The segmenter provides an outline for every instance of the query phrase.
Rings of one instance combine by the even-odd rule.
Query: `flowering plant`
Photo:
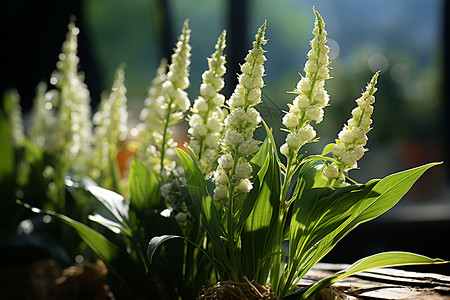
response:
[[[395,205],[425,171],[439,163],[433,163],[360,184],[350,178],[349,173],[366,152],[367,135],[371,128],[378,72],[373,76],[362,95],[356,100],[357,106],[335,142],[325,146],[321,154],[309,155],[301,151],[304,145],[318,140],[313,126],[323,121],[330,98],[325,88],[325,82],[330,79],[326,25],[319,13],[314,10],[316,18],[311,46],[302,76],[292,93],[296,96],[282,120],[287,137],[278,152],[272,133],[257,110],[264,85],[265,39],[266,21],[259,29],[239,75],[238,84],[230,98],[226,99],[220,92],[224,85],[225,63],[225,30],[219,37],[213,54],[208,60],[209,69],[203,73],[200,94],[192,106],[185,90],[189,86],[190,44],[190,29],[186,20],[169,65],[164,59],[152,83],[135,131],[140,139],[136,157],[131,165],[127,184],[122,186],[117,173],[115,159],[119,150],[117,146],[128,134],[123,66],[118,69],[110,96],[104,99],[91,124],[87,90],[77,69],[76,42],[77,28],[69,24],[69,33],[51,82],[59,89],[47,92],[44,86],[39,87],[30,140],[52,158],[47,172],[52,175],[47,191],[52,205],[39,205],[50,210],[38,209],[18,201],[35,212],[51,215],[74,228],[86,243],[108,266],[117,295],[136,298],[191,299],[205,285],[220,281],[238,282],[250,279],[262,284],[254,291],[260,298],[272,296],[306,299],[322,288],[340,279],[371,268],[417,264],[445,263],[446,261],[405,252],[388,252],[364,258],[345,270],[299,291],[296,283],[350,231],[360,224],[379,216]],[[89,219],[103,226],[88,226],[85,218],[80,222],[65,205],[66,190],[86,192],[90,204]],[[186,153],[178,148],[173,136],[175,127],[189,109],[190,141]],[[0,117],[0,139],[6,140],[6,132],[12,128],[14,143],[23,143],[19,113],[9,113],[7,123]],[[264,141],[255,140],[254,132],[263,123],[267,136]],[[0,170],[2,176],[12,168]],[[92,177],[100,186],[85,177]],[[77,176],[67,176],[68,171]],[[116,193],[104,188],[114,188]]]
[[[224,120],[225,132],[220,142],[222,153],[212,179],[204,179],[195,152],[189,151],[190,156],[178,149],[185,170],[188,196],[185,201],[191,214],[205,229],[210,247],[206,247],[220,280],[241,281],[245,276],[263,284],[268,284],[278,298],[296,294],[298,299],[306,299],[322,288],[338,280],[367,269],[412,264],[441,263],[445,261],[405,252],[385,252],[362,259],[346,270],[320,281],[306,289],[298,291],[297,284],[307,271],[317,263],[350,231],[360,224],[381,215],[399,201],[421,174],[436,163],[408,170],[362,184],[358,184],[349,177],[348,171],[357,168],[357,162],[366,152],[367,134],[370,130],[378,73],[373,76],[360,98],[356,100],[357,106],[335,142],[326,146],[320,155],[307,155],[299,151],[303,145],[317,140],[313,125],[322,122],[324,114],[323,109],[328,105],[329,96],[324,87],[326,80],[330,79],[327,39],[324,21],[318,12],[314,10],[316,17],[314,35],[302,77],[293,92],[296,96],[282,120],[287,132],[286,143],[279,149],[288,162],[284,165],[279,158],[271,130],[266,126],[267,138],[261,146],[253,137],[253,132],[262,120],[256,108],[261,101],[261,89],[263,85],[265,53],[262,47],[266,42],[265,36],[266,22],[259,29],[252,47],[245,59],[235,91],[227,102],[229,114]]]

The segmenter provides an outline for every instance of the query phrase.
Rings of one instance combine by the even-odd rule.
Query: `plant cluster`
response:
[[[299,280],[316,264],[350,231],[360,224],[381,215],[395,205],[425,171],[438,163],[433,163],[360,184],[350,178],[349,173],[366,152],[367,135],[371,128],[378,74],[374,74],[335,142],[325,146],[321,154],[311,155],[301,151],[304,145],[318,140],[314,126],[324,120],[324,110],[331,102],[324,83],[331,78],[325,23],[320,14],[314,10],[316,18],[304,73],[292,92],[295,96],[282,120],[287,135],[284,143],[278,150],[272,134],[257,109],[264,84],[265,68],[266,21],[258,30],[238,76],[238,83],[228,100],[220,92],[224,86],[226,31],[220,35],[202,78],[199,97],[192,104],[185,91],[189,84],[189,69],[191,52],[189,23],[185,22],[170,61],[163,60],[151,85],[140,117],[141,121],[133,131],[138,133],[139,144],[127,178],[121,179],[116,158],[128,134],[124,66],[118,67],[110,94],[102,99],[99,109],[91,119],[88,90],[78,69],[77,42],[78,29],[72,23],[50,83],[56,87],[48,91],[44,84],[39,85],[29,135],[24,134],[17,97],[7,96],[0,120],[0,137],[11,162],[0,169],[1,183],[16,181],[20,164],[28,179],[13,185],[24,192],[36,176],[46,199],[36,204],[27,194],[16,194],[19,203],[35,212],[52,216],[68,224],[109,268],[109,281],[118,298],[194,299],[202,288],[223,281],[248,284],[250,279],[265,293],[282,298],[307,299],[323,288],[341,279],[368,269],[413,264],[430,264],[447,262],[406,252],[385,252],[362,259],[347,269],[303,289],[297,287]],[[188,120],[190,141],[183,152],[174,139],[175,126],[184,119]],[[255,140],[254,132],[263,125],[267,135],[264,141]],[[81,203],[89,204],[81,210]],[[68,204],[69,195],[73,205]]]

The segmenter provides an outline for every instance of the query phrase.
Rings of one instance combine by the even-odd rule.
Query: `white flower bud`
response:
[[[306,95],[304,94],[299,94],[294,100],[293,102],[294,106],[295,106],[301,109],[304,109],[310,106],[310,102]]]
[[[220,107],[224,104],[225,99],[224,95],[220,94],[215,94],[213,98],[211,100],[213,104],[214,105]]]
[[[202,83],[200,87],[200,93],[203,97],[210,98],[214,97],[216,93],[216,92],[215,88],[211,85],[210,84]]]
[[[242,107],[244,105],[244,101],[243,97],[239,94],[235,93],[233,93],[228,101],[229,106],[232,107]]]
[[[307,125],[305,126],[304,126],[299,129],[298,133],[300,137],[304,142],[308,142],[312,140],[316,135],[316,132],[311,125]]]
[[[247,139],[249,140],[246,140],[239,145],[238,150],[241,155],[251,155],[255,153],[258,149],[258,143],[257,141],[252,139]]]
[[[298,82],[297,86],[297,90],[302,92],[306,94],[309,93],[309,92],[311,88],[311,83],[309,78],[305,77],[304,77]]]
[[[220,168],[218,168],[214,173],[214,179],[218,184],[225,185],[229,182],[229,179],[227,174],[224,169]]]
[[[228,197],[228,190],[226,186],[222,185],[217,185],[215,189],[214,190],[214,197],[213,195],[214,200],[219,201],[217,200],[222,200]]]
[[[238,185],[237,184],[237,189],[242,192],[245,193],[249,193],[253,187],[251,183],[248,179],[241,179]]]
[[[235,173],[239,178],[248,178],[250,177],[253,170],[249,162],[244,162],[242,163],[241,163],[236,166]]]
[[[288,113],[283,117],[282,121],[283,125],[284,125],[288,128],[294,128],[298,125],[299,119],[298,115],[295,113]]]
[[[289,154],[289,148],[288,144],[284,143],[280,148],[280,150],[281,154],[285,155],[287,157]]]
[[[219,167],[220,167],[226,170],[231,169],[233,166],[233,157],[229,154],[223,154],[218,160]]]
[[[337,178],[339,176],[339,172],[338,167],[337,165],[333,163],[333,164],[325,166],[323,169],[323,173],[326,177],[331,178]]]
[[[315,105],[308,108],[307,108],[306,112],[306,116],[313,121],[317,122],[316,123],[316,124],[320,123],[323,119],[323,117],[324,113],[322,108]]]
[[[254,108],[249,108],[247,111],[247,117],[246,121],[252,126],[254,126],[258,125],[261,121],[261,117],[258,111]]]
[[[238,132],[234,130],[230,130],[228,131],[227,131],[222,141],[223,144],[229,147],[233,147],[232,148],[239,146],[243,141],[244,140],[242,135]]]
[[[297,149],[301,147],[304,141],[301,138],[299,134],[295,132],[290,132],[292,133],[289,133],[286,139],[286,143],[291,147],[295,149]]]
[[[214,116],[213,116],[209,118],[206,125],[208,129],[214,132],[221,132],[222,130],[222,126],[221,121],[218,117]]]
[[[335,156],[342,156],[342,155],[346,150],[345,145],[342,143],[338,143],[340,144],[337,144],[333,147],[332,152]]]
[[[195,102],[193,108],[198,112],[204,112],[208,111],[208,103],[206,101],[203,97],[199,97]]]

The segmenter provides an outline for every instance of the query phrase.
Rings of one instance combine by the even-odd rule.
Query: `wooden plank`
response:
[[[421,273],[388,268],[384,269],[376,269],[343,279],[332,285],[331,287],[320,292],[315,298],[323,300],[332,299],[440,299],[450,299],[450,276],[428,273]],[[350,265],[340,264],[331,264],[319,263],[304,276],[298,285],[303,286],[307,286],[325,277],[333,274],[348,267]]]

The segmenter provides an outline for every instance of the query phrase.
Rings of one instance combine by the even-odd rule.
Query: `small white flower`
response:
[[[240,107],[244,105],[244,101],[243,97],[239,94],[234,93],[230,98],[228,101],[228,103],[230,106],[231,107]]]
[[[346,148],[344,144],[342,143],[338,143],[340,144],[337,144],[333,147],[332,152],[334,155],[338,157],[342,155],[346,150]]]
[[[233,157],[229,154],[223,154],[218,160],[219,167],[220,167],[226,170],[231,169],[233,166]]]
[[[241,179],[238,185],[237,184],[237,189],[242,192],[245,193],[249,193],[253,187],[249,179]]]
[[[333,164],[325,166],[323,169],[323,173],[326,177],[331,178],[337,178],[339,176],[339,172],[338,167],[337,165],[333,163]]]
[[[302,141],[303,140],[304,142],[308,142],[310,141],[316,136],[316,132],[311,125],[308,125],[301,127],[298,132],[299,135]]]
[[[208,104],[204,98],[200,97],[195,101],[193,108],[198,112],[204,112],[208,111]]]
[[[230,147],[234,147],[238,146],[242,143],[244,139],[242,135],[238,132],[235,130],[231,130],[227,131],[222,141],[223,144]]]
[[[218,183],[224,185],[226,185],[229,181],[228,176],[224,169],[220,168],[218,168],[214,173],[214,180]]]
[[[304,109],[310,106],[310,101],[307,97],[307,96],[303,94],[299,94],[294,100],[293,102],[294,106],[295,106],[301,109]]]
[[[303,143],[303,141],[298,133],[294,132],[290,132],[292,133],[289,133],[286,139],[286,141],[287,145],[295,149],[297,149],[301,147]]]
[[[238,150],[241,155],[251,155],[255,153],[258,149],[258,142],[255,140],[251,138],[247,140],[246,140],[239,145]]]
[[[311,83],[309,78],[305,77],[304,77],[298,82],[297,86],[297,90],[302,92],[306,94],[309,93],[309,92],[311,88]]]
[[[213,98],[211,100],[213,104],[214,105],[220,107],[223,105],[225,100],[225,96],[221,94],[215,94]]]
[[[254,89],[250,91],[248,96],[248,100],[251,105],[255,105],[258,104],[261,100],[261,90],[259,89]]]
[[[235,173],[239,178],[248,178],[250,177],[253,170],[249,162],[244,162],[242,163],[241,163],[236,166]]]
[[[222,123],[220,119],[216,116],[213,116],[209,118],[207,122],[207,128],[212,131],[215,132],[221,132],[222,130]]]
[[[221,184],[217,185],[215,189],[214,190],[214,197],[213,195],[214,200],[219,201],[217,200],[222,200],[228,197],[228,188],[224,185],[219,185]]]
[[[216,92],[216,90],[212,85],[203,83],[200,88],[200,94],[204,97],[211,98],[215,96]]]
[[[306,109],[306,116],[311,120],[316,122],[316,124],[320,123],[323,119],[324,113],[322,108],[318,106],[314,105]]]
[[[247,110],[247,117],[246,121],[252,126],[254,126],[258,125],[261,121],[261,117],[259,113],[255,108],[252,107]]]
[[[298,114],[294,113],[287,113],[283,118],[282,123],[288,128],[294,128],[298,125],[299,119]]]
[[[202,137],[206,136],[207,132],[207,129],[205,125],[200,123],[193,125],[188,131],[190,134],[196,137]]]
[[[284,143],[280,148],[280,150],[281,154],[285,155],[287,157],[289,154],[289,148],[288,144]]]

